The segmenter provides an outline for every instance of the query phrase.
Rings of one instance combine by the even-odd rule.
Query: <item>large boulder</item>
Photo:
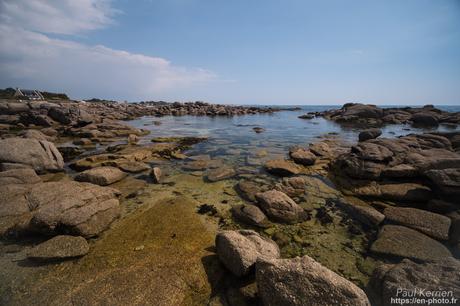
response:
[[[452,221],[447,217],[442,215],[422,210],[414,208],[394,207],[388,207],[383,211],[387,221],[415,229],[437,239],[446,240],[449,238],[449,229]]]
[[[238,231],[223,231],[218,233],[216,237],[216,246],[217,254],[221,262],[236,276],[242,276],[248,274],[254,267],[254,265],[258,259],[265,259],[280,258],[280,252],[278,247],[275,242],[267,238],[264,238],[254,231],[250,230],[240,230]]]
[[[265,163],[265,168],[269,173],[280,176],[288,176],[298,174],[300,171],[296,164],[293,163],[286,160],[281,159],[279,160],[271,160]]]
[[[36,246],[29,250],[27,254],[28,259],[41,262],[56,261],[74,258],[81,257],[85,255],[89,252],[89,246],[85,238],[79,236],[75,236],[59,235]]]
[[[0,235],[28,232],[33,232],[51,235],[66,233],[88,237],[96,236],[110,225],[120,214],[119,202],[117,198],[119,191],[113,188],[103,187],[88,183],[81,183],[73,181],[58,181],[33,184],[11,184],[4,186],[0,186],[0,225]]]
[[[442,258],[447,258],[452,256],[450,252],[443,244],[415,230],[403,226],[395,225],[385,225],[380,231],[378,238],[371,246],[371,251],[376,253],[423,261],[427,261],[438,260]]]
[[[102,186],[106,186],[121,180],[127,176],[127,174],[115,167],[106,166],[104,167],[99,167],[87,170],[80,173],[75,177],[75,181],[88,182]]]
[[[289,259],[258,260],[256,266],[256,279],[261,299],[265,306],[273,306],[284,305],[282,306],[333,305],[369,306],[370,302],[363,290],[344,278],[323,266],[308,256]]]
[[[64,165],[64,161],[62,156],[53,143],[41,140],[20,138],[9,138],[0,140],[0,163],[14,163],[28,166],[39,172],[48,171],[55,171],[62,170]]]
[[[446,298],[449,302],[441,303],[436,303],[439,305],[454,305],[452,297],[457,299],[460,295],[460,261],[453,258],[444,258],[433,262],[425,263],[416,263],[410,260],[406,259],[396,265],[384,267],[376,269],[372,277],[373,288],[377,297],[378,302],[383,306],[391,306],[396,304],[391,302],[396,298],[407,298],[408,296],[427,300],[433,298],[426,295],[428,293],[448,294],[448,296],[440,295],[434,299]]]
[[[304,210],[293,200],[289,196],[282,192],[277,190],[272,190],[256,194],[256,198],[258,202],[258,206],[267,214],[269,218],[273,219],[275,221],[286,223],[295,223],[303,220],[304,216]]]

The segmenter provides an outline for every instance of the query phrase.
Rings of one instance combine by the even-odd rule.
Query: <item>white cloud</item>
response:
[[[111,22],[110,15],[113,10],[106,0],[50,1],[35,0],[23,1],[0,1],[2,8],[0,23],[0,83],[4,86],[25,86],[50,90],[54,89],[64,91],[78,97],[87,97],[91,96],[126,99],[153,99],[158,95],[182,88],[186,88],[207,83],[217,77],[211,72],[203,69],[179,67],[162,58],[136,54],[99,45],[90,46],[67,39],[58,39],[50,37],[45,33],[57,33],[74,34],[102,27]],[[43,12],[47,18],[53,16],[55,21],[41,21],[38,12]],[[73,12],[68,16],[64,16],[69,10]],[[19,26],[22,21],[31,18],[24,22],[24,26]]]
[[[62,34],[75,34],[105,27],[113,22],[112,17],[118,12],[110,6],[110,0],[0,0],[0,19],[2,23],[20,27],[40,32]]]

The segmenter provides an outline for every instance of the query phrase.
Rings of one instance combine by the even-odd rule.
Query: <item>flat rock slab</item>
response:
[[[453,258],[448,258],[438,261],[419,264],[406,259],[396,265],[390,267],[384,272],[379,275],[374,273],[373,278],[373,282],[380,285],[376,288],[381,295],[379,297],[383,306],[392,306],[396,304],[391,303],[391,298],[397,297],[399,292],[399,297],[402,297],[401,287],[405,289],[406,293],[417,292],[414,297],[419,298],[424,298],[420,293],[421,288],[424,293],[431,292],[453,292],[447,298],[453,297],[458,299],[460,295],[460,261]],[[452,302],[450,305],[456,304]]]
[[[450,218],[442,215],[414,208],[393,207],[389,207],[384,210],[384,214],[387,220],[391,222],[415,229],[437,239],[446,240],[449,238],[449,230],[451,223]]]
[[[395,225],[385,225],[381,230],[377,240],[371,245],[371,251],[377,253],[424,261],[429,261],[438,260],[442,258],[447,258],[452,256],[450,252],[443,244],[415,230],[403,226]]]
[[[240,230],[238,231],[223,231],[218,233],[216,237],[216,247],[219,258],[224,265],[236,276],[242,276],[248,274],[252,269],[257,260],[262,258],[266,259],[279,258],[280,254],[279,248],[275,242],[267,238],[261,236],[253,230]]]
[[[121,180],[127,176],[127,174],[115,167],[105,166],[107,167],[99,167],[87,170],[80,173],[75,177],[75,181],[88,182],[102,186],[106,186],[114,183]]]
[[[67,259],[72,258],[81,257],[85,255],[89,252],[89,246],[85,238],[79,236],[75,236],[59,235],[38,245],[34,247],[28,252],[27,257],[32,260],[45,262],[48,261],[55,261]]]
[[[309,305],[328,305],[371,306],[365,292],[351,282],[325,267],[308,256],[289,259],[258,260],[256,264],[256,279],[260,295],[264,306],[290,305],[294,306]]]

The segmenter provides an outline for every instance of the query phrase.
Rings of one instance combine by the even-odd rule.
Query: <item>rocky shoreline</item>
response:
[[[67,304],[94,299],[111,299],[114,304],[128,303],[140,296],[137,304],[161,300],[160,304],[235,305],[389,305],[399,285],[407,288],[426,287],[435,290],[438,284],[460,298],[460,208],[454,199],[460,195],[460,131],[434,132],[382,139],[379,128],[363,130],[354,144],[345,143],[336,137],[328,137],[306,146],[284,148],[284,156],[273,159],[261,150],[245,156],[246,166],[238,167],[210,154],[193,155],[188,152],[196,145],[209,140],[202,137],[150,137],[150,144],[144,141],[149,131],[132,127],[122,122],[143,116],[227,116],[272,113],[280,109],[215,105],[204,103],[142,103],[134,104],[103,102],[1,100],[0,105],[0,233],[5,243],[0,247],[6,271],[17,275],[0,287],[3,304],[18,305],[38,298],[31,293],[21,296],[13,280],[21,276],[27,285],[27,272],[8,258],[10,254],[24,265],[50,273],[50,277],[38,276],[43,283],[39,288],[49,290],[47,298]],[[382,127],[386,124],[440,125],[457,126],[460,122],[460,114],[443,112],[431,106],[421,108],[383,109],[371,105],[347,104],[340,109],[301,116],[307,120],[319,116],[345,125]],[[98,297],[93,288],[76,289],[68,282],[65,288],[73,293],[69,296],[61,292],[54,280],[62,279],[65,271],[74,271],[76,276],[85,279],[91,274],[77,272],[86,266],[97,275],[93,280],[95,288],[108,282],[113,286]],[[190,269],[168,257],[183,252]],[[207,197],[221,199],[219,204],[209,205],[198,202]],[[131,289],[117,274],[133,278],[135,286]],[[153,282],[146,277],[153,279],[156,293],[144,288]],[[166,257],[155,257],[144,250],[159,252]],[[151,265],[155,266],[156,274],[148,272]],[[234,147],[228,154],[240,154]],[[125,288],[124,297],[116,288]],[[122,261],[129,261],[131,266],[123,266]]]

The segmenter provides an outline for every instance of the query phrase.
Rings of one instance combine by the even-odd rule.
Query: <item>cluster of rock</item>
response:
[[[229,105],[213,104],[202,102],[189,102],[183,103],[177,102],[165,104],[161,104],[153,102],[151,103],[145,102],[140,105],[147,105],[150,109],[152,115],[161,116],[171,115],[174,116],[190,115],[205,116],[226,116],[243,115],[263,113],[272,113],[281,110],[280,108],[264,107],[255,107],[237,106]]]
[[[254,273],[258,289],[258,294],[264,305],[371,305],[365,293],[358,287],[349,281],[323,266],[308,256],[289,259],[281,259],[279,249],[276,243],[250,230],[240,230],[238,231],[224,231],[217,234],[216,239],[216,249],[218,257],[228,270],[238,277],[242,277]]]
[[[348,124],[368,126],[380,126],[386,124],[411,124],[417,126],[437,126],[441,124],[451,125],[455,126],[460,124],[460,113],[452,113],[440,110],[431,105],[427,105],[420,108],[413,107],[391,108],[380,108],[375,105],[355,103],[346,103],[339,109],[329,110],[322,112],[312,112],[300,117],[304,119],[311,119],[315,116],[321,116],[341,124]]]

